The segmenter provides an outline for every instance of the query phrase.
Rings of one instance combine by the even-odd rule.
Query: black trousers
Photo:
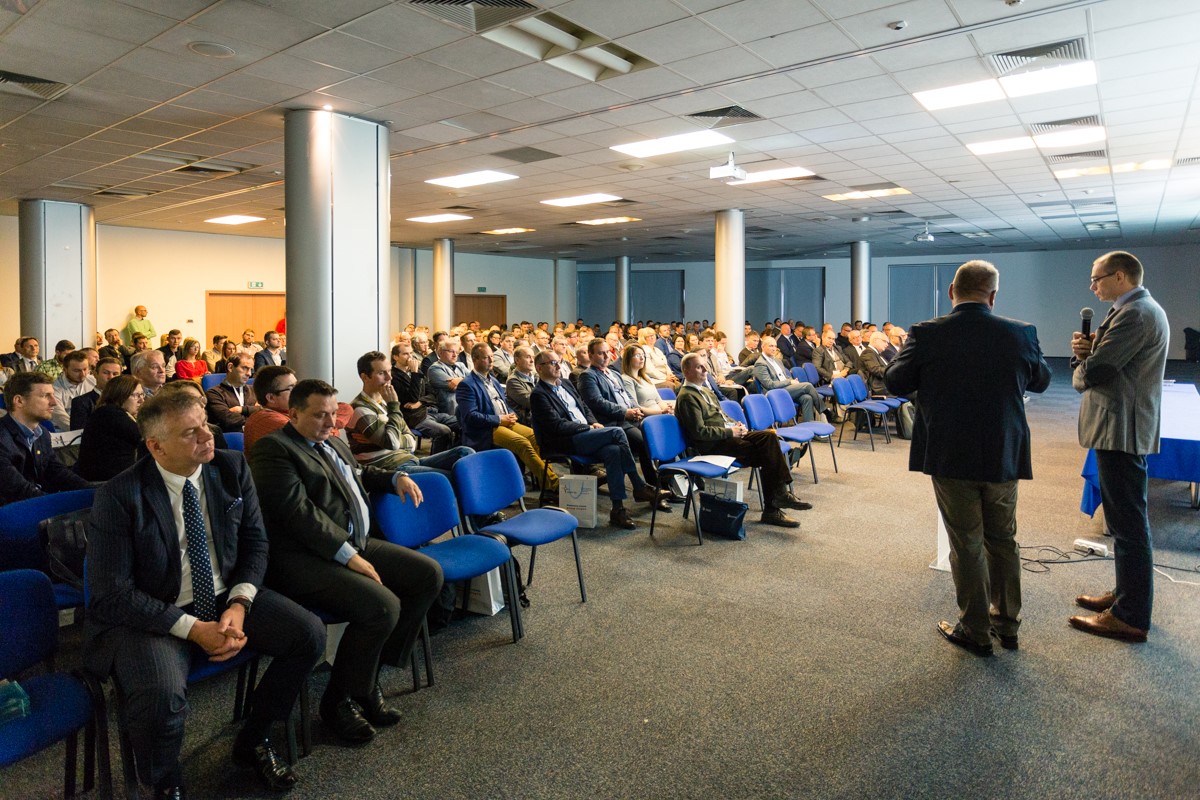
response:
[[[617,424],[608,427],[620,427],[625,433],[632,454],[638,458],[643,477],[647,484],[657,485],[657,474],[650,457],[649,450],[645,442],[640,426],[627,421]]]
[[[188,711],[187,678],[193,657],[201,652],[196,645],[176,637],[120,628],[105,635],[120,636],[111,671],[125,698],[124,716],[134,750],[139,782],[154,787],[183,784],[179,758]],[[265,736],[272,721],[286,720],[308,674],[325,653],[325,629],[318,618],[279,593],[261,589],[245,619],[246,649],[272,658],[254,692],[254,702],[243,730]]]
[[[273,554],[266,579],[269,585],[301,604],[322,610],[349,624],[339,644],[331,676],[329,691],[364,697],[374,688],[381,663],[395,665],[407,663],[424,616],[442,588],[443,576],[439,563],[420,553],[379,539],[369,539],[361,554],[380,576],[383,585],[334,561],[303,553]]]
[[[766,508],[776,508],[775,496],[787,491],[792,479],[786,458],[782,452],[777,434],[770,430],[763,431],[751,431],[741,438],[733,438],[711,443],[705,443],[704,450],[706,454],[728,455],[736,458],[742,465],[760,468],[761,472]]]

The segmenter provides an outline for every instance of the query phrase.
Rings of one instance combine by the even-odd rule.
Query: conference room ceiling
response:
[[[716,210],[745,209],[748,260],[844,254],[850,241],[869,240],[878,256],[1184,243],[1199,239],[1200,141],[1197,124],[1200,6],[1184,0],[476,0],[0,0],[0,70],[17,76],[0,76],[0,214],[15,214],[19,198],[87,202],[102,224],[275,237],[284,236],[284,115],[288,109],[320,108],[385,124],[391,130],[392,242],[426,248],[436,236],[454,238],[458,251],[603,261],[626,254],[641,262],[711,260]],[[1097,84],[929,111],[912,93],[1001,77],[1005,66],[1022,69],[1090,60],[1096,65]],[[713,128],[736,141],[692,151],[636,159],[611,146]],[[1056,146],[1053,136],[1028,149],[975,156],[966,145],[995,140],[1085,131],[1103,125],[1104,141]],[[749,172],[802,166],[816,176],[733,186],[707,176],[732,153]],[[424,181],[481,170],[501,170],[519,179],[458,190]],[[622,197],[620,202],[561,209],[541,200],[599,192]],[[910,194],[837,201],[826,196],[898,186]],[[228,227],[203,221],[230,213],[262,216],[263,222]],[[426,225],[407,218],[456,211],[471,220]],[[620,215],[641,221],[601,226],[578,225],[579,220]],[[481,231],[517,227],[534,231],[490,236]],[[928,223],[932,244],[912,241]]]

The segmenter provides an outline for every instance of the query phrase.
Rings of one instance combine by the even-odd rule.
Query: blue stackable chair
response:
[[[235,432],[225,432],[224,436],[227,447],[226,449],[240,452],[244,452],[244,433],[240,431]]]
[[[845,378],[835,378],[832,383],[838,403],[842,406],[845,417],[840,428],[838,438],[838,446],[840,447],[845,427],[853,416],[855,423],[855,441],[857,437],[859,423],[865,421],[868,431],[872,450],[875,450],[873,431],[873,415],[878,415],[884,423],[882,431],[886,442],[890,443],[890,436],[886,424],[886,416],[891,409],[885,404],[868,400],[857,402],[853,388],[849,380]]]
[[[746,426],[749,430],[763,430],[771,428],[770,423],[764,427],[757,427],[750,421],[748,409],[756,404],[754,400],[748,403],[745,409],[735,401],[729,400],[722,400],[719,405],[727,417]],[[761,469],[757,467],[752,467],[748,488],[757,488],[760,503],[760,507],[765,507],[765,501],[761,478]],[[790,464],[792,445],[781,439],[779,443],[781,451],[788,459]],[[761,395],[748,395],[746,397],[753,397],[757,400],[763,400]],[[735,461],[739,467],[745,466]]]
[[[805,421],[797,421],[795,417],[796,411],[794,403],[784,389],[768,391],[767,396],[777,424],[787,426],[779,429],[781,437],[793,439],[797,441],[824,441],[829,444],[835,472],[838,471],[833,445],[832,436],[835,431],[835,426],[823,420]],[[810,460],[815,484],[819,482],[811,449],[810,450]],[[806,433],[811,433],[810,438],[802,438]]]
[[[753,400],[749,400],[745,405],[749,426],[752,430],[766,430],[773,429],[781,441],[781,446],[788,458],[789,466],[794,465],[794,449],[809,444],[815,435],[809,430],[798,426],[781,425],[771,397],[771,391],[766,395],[755,395]],[[786,405],[794,412],[794,406],[785,389],[775,390],[786,396]],[[816,483],[815,461],[809,448],[810,463]]]
[[[35,754],[65,739],[64,797],[75,797],[78,736],[80,729],[85,730],[84,780],[83,791],[88,792],[94,789],[97,757],[99,762],[99,797],[111,798],[111,781],[106,713],[102,688],[90,677],[82,673],[49,672],[25,677],[21,674],[42,661],[52,664],[58,641],[58,618],[54,591],[48,576],[34,569],[20,569],[0,573],[0,678],[17,679],[29,698],[29,715],[0,724],[0,768],[6,767]]]
[[[899,423],[898,408],[909,401],[905,398],[894,396],[871,396],[864,380],[859,374],[855,373],[847,376],[853,390],[856,401],[868,401],[882,403],[888,406],[895,421],[899,433]]]
[[[683,514],[685,520],[695,501],[695,478],[724,478],[736,470],[736,465],[727,470],[704,462],[697,462],[685,456],[687,446],[679,421],[672,415],[652,415],[643,420],[642,430],[651,459],[655,465],[658,477],[658,489],[662,488],[662,479],[665,474],[674,473],[685,475],[688,482]],[[698,544],[704,544],[699,524],[699,510],[698,505],[695,509],[695,525]],[[658,504],[654,504],[649,535],[653,536]]]
[[[27,568],[48,573],[49,563],[38,525],[44,520],[67,513],[92,507],[95,488],[82,489],[45,495],[0,506],[0,571]],[[72,586],[64,583],[53,584],[57,607],[61,609],[79,608],[84,602],[83,593]]]
[[[417,549],[441,565],[446,582],[461,583],[464,609],[467,603],[471,580],[499,567],[511,624],[514,644],[523,634],[511,550],[494,537],[476,534],[458,535],[460,523],[454,491],[445,476],[438,473],[418,473],[410,476],[420,488],[424,499],[419,506],[393,493],[372,493],[373,516],[387,541],[412,549]],[[454,537],[441,541],[433,542],[447,532],[455,533]]]
[[[831,386],[820,386],[820,375],[815,365],[811,362],[807,362],[802,365],[803,377],[799,379],[812,383],[819,395],[825,398],[831,398],[835,395]]]
[[[210,373],[202,376],[201,381],[201,385],[204,390],[207,391],[217,386],[224,381],[226,377],[226,373]]]
[[[668,387],[661,387],[657,390],[661,400],[669,402],[676,400],[676,392],[672,389]]]
[[[554,507],[526,510],[524,502],[525,485],[517,459],[510,451],[499,448],[466,456],[452,466],[462,510],[468,519],[468,528],[472,517],[485,518],[517,502],[523,512],[499,523],[483,526],[477,533],[502,535],[511,545],[526,545],[531,547],[531,556],[526,580],[527,586],[532,584],[537,547],[569,536],[572,542],[582,603],[588,601],[580,558],[577,534],[578,519],[563,510]]]

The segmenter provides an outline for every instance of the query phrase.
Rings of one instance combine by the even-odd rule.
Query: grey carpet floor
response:
[[[433,639],[437,685],[412,694],[408,672],[388,670],[383,683],[406,717],[363,749],[340,748],[316,726],[316,750],[299,764],[298,798],[1200,798],[1200,704],[1195,687],[1200,651],[1200,573],[1167,569],[1178,584],[1156,575],[1155,618],[1149,644],[1137,646],[1089,637],[1068,627],[1075,594],[1112,588],[1111,560],[1032,565],[1025,574],[1021,649],[980,660],[945,643],[934,626],[956,614],[950,574],[928,569],[935,552],[936,515],[928,478],[907,471],[908,443],[898,440],[873,452],[862,439],[838,448],[839,474],[832,471],[828,447],[816,447],[821,483],[814,487],[806,465],[795,470],[797,493],[814,503],[797,532],[750,525],[746,542],[710,540],[700,547],[675,511],[652,540],[645,525],[632,533],[601,528],[580,533],[589,601],[581,605],[567,542],[540,551],[523,642],[511,644],[506,614],[460,620]],[[1103,522],[1079,513],[1081,452],[1075,441],[1076,398],[1060,360],[1052,388],[1027,405],[1034,438],[1034,481],[1021,483],[1019,542],[1068,550],[1076,537],[1103,540]],[[229,765],[231,677],[193,686],[185,768],[193,799],[262,796],[251,777]],[[1157,563],[1193,569],[1200,563],[1200,512],[1189,508],[1187,485],[1151,481],[1151,507]],[[53,797],[60,782],[61,747],[0,773],[0,797]],[[78,662],[78,631],[64,630],[62,665]],[[1171,364],[1169,375],[1196,381],[1195,365]]]

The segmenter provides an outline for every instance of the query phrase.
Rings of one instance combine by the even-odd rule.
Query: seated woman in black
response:
[[[146,451],[135,419],[144,401],[143,387],[137,379],[128,375],[121,375],[111,379],[104,389],[83,430],[76,470],[84,478],[90,481],[107,481],[134,464]]]

